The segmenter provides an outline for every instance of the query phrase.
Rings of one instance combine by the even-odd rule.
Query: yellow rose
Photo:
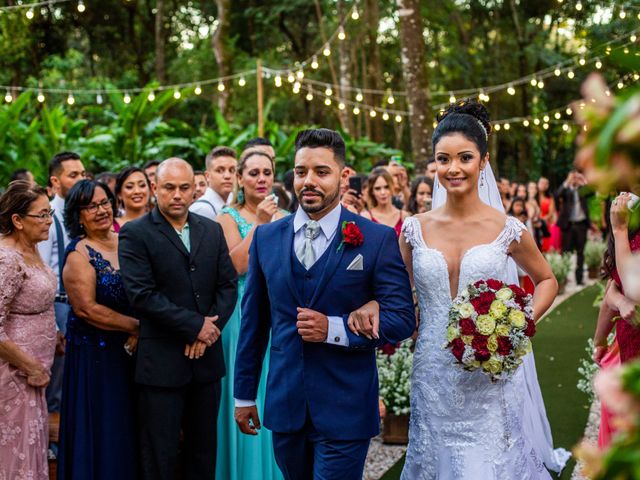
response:
[[[493,353],[497,351],[498,347],[497,335],[493,334],[488,338],[487,345],[488,350]]]
[[[497,336],[508,336],[510,333],[510,328],[506,325],[505,325],[502,324],[497,326],[495,331]]]
[[[481,362],[475,359],[470,362],[469,366],[473,368],[473,369],[477,369],[481,367]]]
[[[525,315],[522,311],[513,309],[509,314],[509,320],[513,326],[519,329],[525,328],[526,324],[526,319]]]
[[[459,336],[459,332],[458,328],[453,325],[450,325],[447,329],[447,341],[450,342]]]
[[[474,335],[465,335],[461,336],[462,339],[466,346],[467,345],[471,345],[472,342],[474,337],[472,336]]]
[[[505,302],[513,297],[513,293],[511,289],[505,287],[496,292],[496,298],[504,302]]]
[[[494,332],[496,325],[495,320],[489,315],[480,315],[476,321],[476,325],[479,333],[486,335],[490,335]]]
[[[498,319],[504,316],[507,312],[507,308],[505,304],[501,301],[499,300],[494,300],[491,305],[489,314],[495,319]]]
[[[503,367],[502,361],[499,360],[493,356],[488,360],[484,362],[483,363],[483,369],[493,374],[497,374],[501,372]]]
[[[456,311],[460,314],[461,318],[470,318],[472,315],[474,311],[473,305],[470,303],[463,303],[456,306]]]

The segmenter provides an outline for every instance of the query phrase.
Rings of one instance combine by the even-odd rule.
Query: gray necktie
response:
[[[296,250],[297,257],[305,268],[308,270],[312,267],[316,260],[315,253],[312,246],[313,240],[317,238],[320,232],[320,224],[313,220],[309,220],[304,227],[304,238],[302,242]]]

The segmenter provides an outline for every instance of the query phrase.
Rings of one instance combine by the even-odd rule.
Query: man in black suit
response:
[[[563,184],[558,190],[556,194],[559,206],[559,214],[557,223],[562,232],[562,248],[563,252],[575,250],[577,255],[577,263],[575,276],[576,281],[579,285],[583,285],[584,255],[584,250],[587,238],[587,233],[590,226],[589,214],[587,202],[587,197],[581,189],[586,185],[586,180],[583,175],[576,171],[571,171]]]
[[[140,328],[135,377],[137,385],[140,426],[142,478],[150,480],[175,479],[180,433],[182,428],[184,435],[182,479],[215,479],[217,417],[220,400],[220,379],[226,375],[220,333],[234,309],[237,297],[236,273],[231,261],[221,227],[216,223],[188,211],[195,189],[193,169],[185,160],[173,158],[164,161],[157,169],[154,190],[157,200],[156,208],[138,220],[127,223],[120,232],[119,255],[122,277],[128,297],[140,320]]]

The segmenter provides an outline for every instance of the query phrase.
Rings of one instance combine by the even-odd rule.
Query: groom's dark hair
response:
[[[305,148],[318,148],[323,147],[332,150],[335,158],[340,166],[344,167],[346,160],[346,147],[344,141],[338,132],[324,128],[318,129],[309,129],[299,132],[295,141],[295,151]]]

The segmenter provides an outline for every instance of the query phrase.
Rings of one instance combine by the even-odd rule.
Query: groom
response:
[[[249,267],[242,307],[242,323],[237,353],[234,395],[236,399],[236,420],[242,432],[255,435],[261,426],[255,403],[264,355],[271,335],[270,361],[265,408],[265,426],[272,430],[276,462],[287,480],[325,479],[360,479],[362,475],[370,438],[379,433],[378,388],[375,348],[383,343],[395,343],[409,337],[415,329],[415,317],[409,279],[400,255],[396,235],[392,229],[373,223],[342,208],[339,199],[340,184],[345,176],[345,143],[338,133],[327,129],[301,131],[296,140],[294,189],[301,205],[294,215],[256,229],[250,252]],[[359,307],[373,301],[379,304],[379,327],[370,335],[356,335],[349,330],[350,322],[363,311]]]

